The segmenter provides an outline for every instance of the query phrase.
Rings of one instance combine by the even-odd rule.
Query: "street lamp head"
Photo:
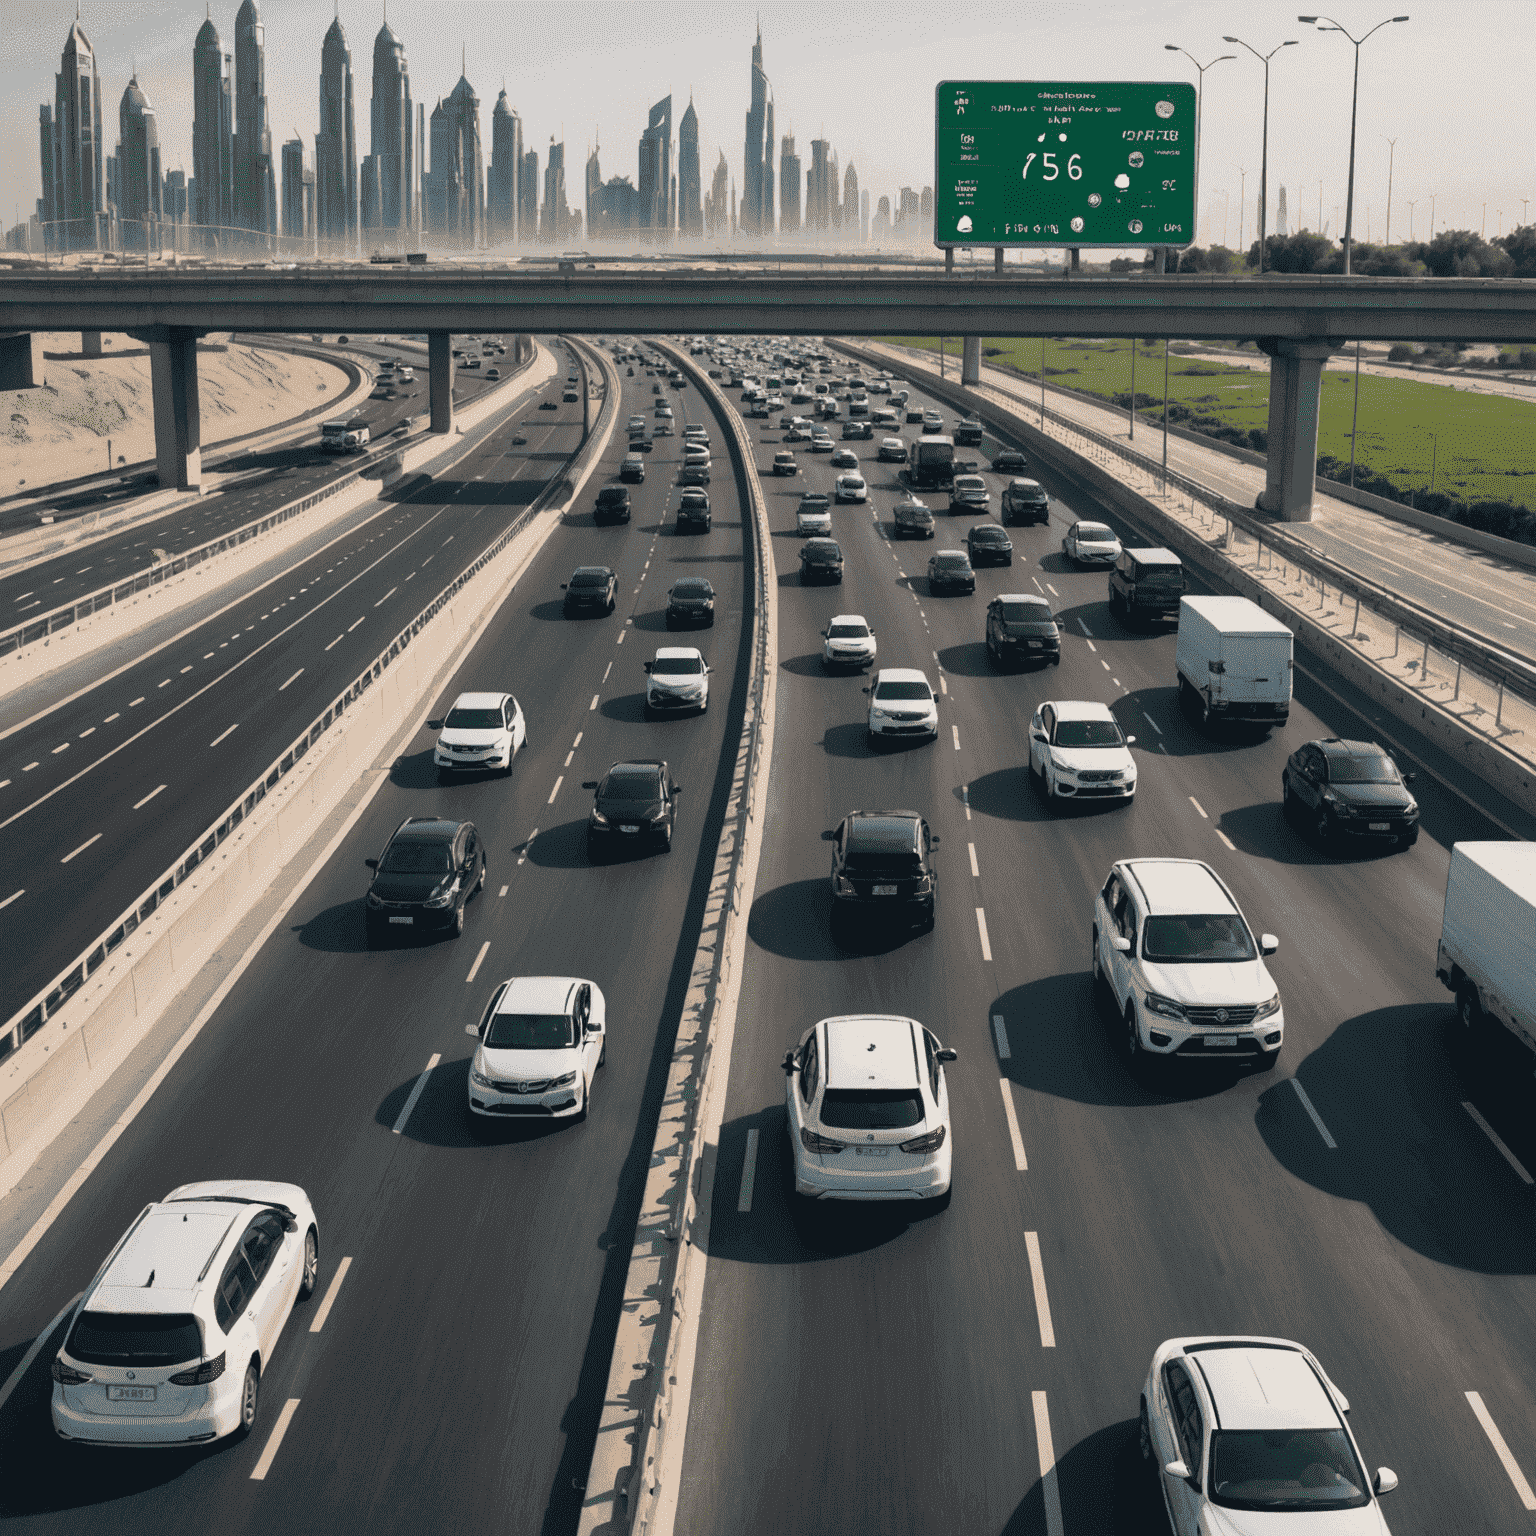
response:
[[[1297,18],[1299,22],[1309,24],[1314,24],[1319,21],[1319,17],[1315,15],[1299,15]]]
[[[1241,40],[1238,39],[1234,36],[1224,36],[1223,41],[1234,44],[1239,44]]]
[[[1164,45],[1166,51],[1183,51],[1178,45],[1168,44]]]
[[[1286,40],[1280,45],[1281,47],[1288,46],[1297,46],[1297,40]]]

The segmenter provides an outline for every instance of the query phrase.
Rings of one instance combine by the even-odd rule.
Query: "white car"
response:
[[[903,463],[907,462],[907,450],[904,441],[898,437],[885,437],[880,443],[877,456],[880,461]]]
[[[1395,1472],[1382,1466],[1367,1480],[1360,1449],[1348,1423],[1349,1403],[1311,1352],[1289,1340],[1266,1337],[1191,1337],[1165,1341],[1154,1354],[1140,1400],[1140,1456],[1159,1483],[1174,1536],[1245,1536],[1254,1532],[1308,1536],[1391,1536],[1377,1500],[1399,1484]]]
[[[472,1117],[532,1116],[586,1120],[594,1077],[605,1058],[606,1004],[600,988],[581,978],[536,976],[511,978],[496,989],[478,1025],[468,1024],[465,1032],[478,1038],[469,1073],[468,1106]]]
[[[830,536],[832,532],[832,522],[830,510],[825,506],[813,504],[808,507],[802,507],[797,510],[796,521],[796,534],[800,537],[808,537],[817,535]]]
[[[688,711],[704,714],[708,708],[710,670],[698,648],[690,647],[662,647],[657,649],[654,659],[646,664],[647,681],[645,705],[647,716]]]
[[[204,1444],[232,1433],[248,1434],[257,1418],[261,1380],[295,1301],[312,1295],[319,1272],[318,1221],[304,1189],[284,1182],[222,1180],[183,1185],[140,1213],[90,1283],[73,1311],[63,1346],[53,1362],[52,1423],[60,1439],[102,1446],[187,1446]]]
[[[1039,705],[1029,725],[1029,767],[1035,784],[1054,808],[1066,801],[1101,800],[1129,804],[1135,795],[1138,769],[1129,748],[1137,738],[1125,735],[1106,704],[1088,701],[1048,701]]]
[[[1262,957],[1277,952],[1279,939],[1265,932],[1256,941],[1233,895],[1208,865],[1191,859],[1151,858],[1116,862],[1095,903],[1091,944],[1094,983],[1105,989],[1124,1024],[1124,1052],[1133,1071],[1154,1056],[1199,1060],[1254,1060],[1263,1071],[1276,1065],[1283,1040],[1284,1021],[1280,995]]]
[[[1062,542],[1063,554],[1078,565],[1113,565],[1120,555],[1122,548],[1120,541],[1106,524],[1078,520],[1069,528]]]
[[[456,773],[494,769],[509,776],[516,753],[527,743],[526,723],[519,704],[511,694],[475,692],[461,694],[454,702],[441,727],[433,753],[433,764],[441,781]]]
[[[822,660],[824,668],[829,669],[839,666],[866,668],[873,664],[877,654],[876,638],[862,615],[845,614],[834,617],[822,633],[824,641]]]
[[[867,486],[863,476],[855,472],[848,472],[839,476],[835,482],[834,499],[837,503],[864,503],[867,498]]]
[[[870,698],[867,720],[867,738],[871,748],[883,740],[921,737],[932,741],[937,739],[939,728],[936,696],[925,674],[921,670],[904,668],[886,668],[875,673],[868,691]]]
[[[944,1065],[957,1057],[917,1021],[897,1015],[838,1016],[819,1021],[783,1059],[795,1193],[806,1198],[875,1201],[939,1200],[947,1197],[951,1187],[952,1141]]]

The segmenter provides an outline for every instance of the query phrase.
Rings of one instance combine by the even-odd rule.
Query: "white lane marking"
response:
[[[572,751],[576,750],[580,745],[585,732],[578,731],[572,745]]]
[[[12,781],[9,779],[0,780],[0,789],[2,789],[9,786]]]
[[[564,767],[569,767],[574,756],[574,748],[569,752],[568,752],[563,764]]]
[[[129,708],[136,707],[145,701],[145,696],[141,696],[130,702]]]
[[[954,749],[960,751],[960,741],[959,737],[958,726],[952,724],[952,737]]]
[[[594,693],[589,707],[589,711],[595,711],[598,705],[600,696],[598,693]]]
[[[103,723],[111,723],[120,717],[121,712],[115,712],[104,719]]]
[[[504,885],[500,889],[498,895],[498,899],[506,898],[510,886]]]
[[[205,653],[202,659],[211,659],[216,654],[213,652],[208,652],[210,653]]]
[[[526,858],[538,834],[539,829],[536,826],[530,834],[525,843],[517,861],[519,868]]]
[[[1149,725],[1160,735],[1164,734],[1162,729],[1153,718],[1147,712],[1143,711],[1143,714]]]
[[[1035,1231],[1026,1231],[1025,1238],[1040,1331],[1042,1348],[1055,1348],[1055,1339],[1044,1275],[1038,1235]]]
[[[1462,1101],[1462,1107],[1485,1134],[1507,1162],[1525,1184],[1530,1185],[1536,1182],[1518,1159],[1474,1105],[1467,1101]]]
[[[1028,1167],[1027,1160],[1012,1095],[1010,1081],[1005,1077],[1000,1079],[1000,1084],[1009,1136],[1012,1148],[1016,1170],[1022,1172],[1027,1171]]]
[[[1079,618],[1078,622],[1084,634],[1090,638],[1092,638],[1092,631],[1088,629],[1087,625]]]
[[[1192,796],[1188,797],[1190,802],[1203,819],[1209,819],[1207,813],[1197,800]]]
[[[351,1256],[342,1257],[333,1279],[311,1324],[309,1330],[312,1334],[320,1332],[327,1320],[345,1278],[353,1261]]]
[[[300,1401],[298,1398],[291,1398],[286,1401],[259,1460],[250,1475],[251,1480],[265,1480]]]
[[[1046,589],[1051,592],[1053,596],[1058,596],[1060,595],[1051,583],[1045,583]]]
[[[482,964],[490,947],[490,941],[484,941],[466,977],[466,985],[472,983]]]
[[[547,804],[553,804],[559,789],[563,782],[563,774],[557,777],[554,786],[548,799]]]
[[[1090,651],[1096,653],[1096,647],[1091,640],[1086,642]]]
[[[184,675],[194,669],[189,665],[180,669],[180,675]]]
[[[60,860],[61,864],[66,864],[73,860],[77,855],[84,851],[101,838],[103,834],[98,832]]]
[[[1304,1109],[1313,1122],[1327,1148],[1336,1151],[1337,1145],[1320,1116],[1303,1086],[1293,1076],[1290,1080]]]
[[[1064,1530],[1053,1446],[1048,1413],[1047,1394],[1043,1391],[1033,1391],[1032,1398],[1047,1536],[1064,1536]]]
[[[170,684],[171,679],[168,678],[157,684],[157,688],[162,689]]]
[[[969,859],[972,876],[979,879],[979,870],[976,852],[974,843],[972,841],[968,846]]]
[[[287,687],[301,675],[305,669],[301,667],[284,682],[280,687],[278,691],[285,691]]]
[[[133,805],[132,809],[136,811],[141,808],[152,800],[168,786],[162,784]]]
[[[336,638],[325,647],[324,650],[327,653],[344,639],[344,634],[338,634]]]
[[[399,1116],[392,1129],[394,1135],[401,1134],[424,1090],[431,1073],[440,1062],[441,1054],[433,1053],[425,1069],[419,1076]]]
[[[1110,670],[1109,664],[1101,658],[1101,665],[1107,673]]]
[[[365,621],[365,616],[361,616],[344,632],[349,634]]]
[[[977,907],[975,910],[983,958],[985,962],[991,963],[992,959],[985,913],[983,907]]]
[[[238,728],[238,722],[232,725],[224,732],[209,744],[210,748],[218,745]]]
[[[613,664],[611,660],[605,669],[601,682],[606,683]]]
[[[81,732],[77,738],[78,739],[83,739],[96,731],[97,727],[93,726]]]
[[[1004,1018],[1002,1014],[992,1014],[992,1025],[999,1059],[1005,1060],[1011,1058],[1011,1048],[1008,1040]]]
[[[940,680],[941,684],[941,693],[947,696],[947,679],[941,674]]]
[[[745,1154],[737,1206],[738,1213],[750,1212],[755,1182],[755,1176],[760,1134],[758,1129],[754,1128],[747,1131]]]
[[[625,631],[621,630],[621,632],[617,639],[616,644],[623,644],[627,630]]]
[[[1230,851],[1237,851],[1235,845],[1231,840],[1220,828],[1216,828],[1215,830],[1218,837]]]
[[[0,1389],[0,1406],[1,1410],[66,1316],[80,1300],[82,1292],[75,1295],[60,1311],[46,1328],[38,1334],[16,1367]]]
[[[962,801],[964,808],[967,821],[972,819],[971,809],[969,799],[969,789],[968,785],[962,785]]]
[[[1529,1511],[1536,1511],[1536,1496],[1483,1402],[1479,1393],[1468,1391],[1465,1396],[1511,1481],[1524,1507]]]
[[[71,743],[66,742],[51,750],[51,755],[57,755],[69,749]]]
[[[1124,690],[1123,684],[1121,683],[1120,679],[1112,676],[1112,682],[1117,688],[1121,688],[1123,692],[1129,690]]]

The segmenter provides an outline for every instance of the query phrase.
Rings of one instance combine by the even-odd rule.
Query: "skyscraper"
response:
[[[859,239],[860,211],[860,199],[858,179],[854,165],[851,162],[843,177],[843,224],[845,244]]]
[[[363,226],[397,235],[407,234],[412,227],[415,184],[411,100],[408,63],[403,45],[385,22],[376,37],[373,62],[370,126],[370,157],[375,165],[364,173]]]
[[[204,227],[199,242],[210,247],[217,238],[215,230],[228,228],[234,224],[233,191],[233,135],[232,56],[222,51],[219,36],[210,18],[204,20],[194,43],[193,201],[191,221]]]
[[[801,162],[795,151],[794,135],[785,135],[782,140],[780,159],[779,196],[780,201],[779,228],[782,233],[797,233],[801,226]]]
[[[773,132],[769,82],[764,71],[761,32],[759,26],[752,52],[751,83],[751,104],[747,114],[744,156],[744,175],[738,220],[742,232],[752,234],[771,232],[773,224]]]
[[[697,237],[703,234],[703,213],[700,194],[701,190],[697,115],[691,99],[681,120],[678,139],[678,228],[680,234]]]
[[[517,192],[522,160],[522,130],[519,116],[509,105],[505,89],[502,89],[493,108],[491,134],[492,143],[491,164],[488,180],[487,239],[493,243],[518,238],[518,203]]]
[[[163,193],[156,113],[134,75],[120,102],[120,134],[117,157],[119,170],[118,209],[125,249],[149,249],[154,242],[163,213]]]
[[[823,139],[813,139],[811,146],[812,154],[811,165],[807,175],[805,225],[808,230],[823,233],[831,229],[837,194],[830,142]]]
[[[592,239],[606,233],[604,194],[599,155],[600,146],[592,148],[586,161],[584,181],[585,199],[584,203],[587,239]]]
[[[262,235],[275,234],[277,221],[276,194],[265,87],[264,28],[255,0],[244,0],[236,16],[235,47],[234,224]]]
[[[713,175],[711,189],[705,200],[705,221],[707,233],[717,236],[726,236],[730,234],[731,212],[729,204],[729,169],[722,149]]]
[[[312,236],[313,203],[315,184],[314,172],[305,164],[303,139],[295,138],[281,145],[282,234],[290,239],[302,239]]]
[[[43,186],[52,186],[52,206],[45,208],[44,219],[53,225],[44,234],[50,249],[92,249],[103,245],[106,229],[106,188],[99,76],[93,51],[77,17],[67,36],[56,81],[56,96],[46,144],[39,144],[45,163]],[[40,139],[47,120],[40,117]]]
[[[669,95],[650,109],[648,126],[639,142],[639,221],[641,229],[649,231],[651,239],[666,238],[670,231],[669,219],[671,190],[672,99]]]
[[[484,198],[484,168],[478,120],[479,101],[466,77],[462,76],[445,102],[440,102],[431,117],[431,168],[428,193],[429,227],[442,240],[459,248],[472,249],[481,241]]]
[[[518,194],[519,213],[518,218],[519,238],[525,242],[537,239],[538,225],[539,160],[537,151],[531,149],[524,151]]]
[[[352,243],[356,239],[358,224],[358,184],[352,66],[350,54],[338,16],[328,30],[323,41],[320,86],[320,128],[315,141],[315,184],[317,233],[322,240]]]
[[[564,160],[564,144],[555,142],[551,136],[547,157],[544,181],[544,200],[540,230],[541,238],[548,243],[561,243],[565,237],[568,215],[565,191]]]
[[[859,243],[867,243],[869,238],[870,214],[870,198],[868,190],[864,190],[860,194]]]

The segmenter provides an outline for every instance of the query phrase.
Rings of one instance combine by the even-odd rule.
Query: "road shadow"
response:
[[[1041,571],[1048,574],[1084,574],[1087,568],[1080,568],[1058,549],[1039,556],[1038,564]]]
[[[822,659],[820,653],[809,653],[780,661],[780,669],[798,676],[807,677],[821,677],[829,675],[822,664]]]
[[[972,677],[985,677],[997,675],[997,669],[990,663],[985,642],[967,642],[942,649],[939,654],[940,662],[945,671],[954,675]]]
[[[858,759],[866,759],[876,755],[876,750],[869,743],[865,726],[855,721],[826,728],[820,744],[830,756]],[[902,742],[902,748],[928,743]],[[895,752],[895,746],[882,750]]]
[[[436,770],[433,765],[434,747],[425,747],[419,750],[402,754],[391,765],[389,772],[391,786],[399,788],[421,790],[429,790],[438,788]]]
[[[638,631],[662,634],[669,632],[664,608],[658,608],[635,614],[631,627]]]
[[[463,1150],[539,1142],[563,1131],[580,1132],[574,1121],[528,1116],[492,1118],[473,1115],[468,1106],[468,1075],[472,1054],[441,1063],[431,1071],[421,1094],[400,1132],[404,1139],[431,1146]],[[412,1077],[392,1088],[376,1109],[375,1124],[393,1131],[420,1079]]]
[[[831,929],[830,899],[826,877],[790,882],[763,893],[754,900],[749,915],[749,937],[761,948],[790,959],[812,962],[835,962],[846,958],[846,952],[834,940]]]
[[[570,615],[566,613],[563,599],[549,599],[533,605],[528,611],[530,617],[544,621],[566,622],[567,618],[599,618],[608,616],[597,610],[582,610]]]
[[[1222,812],[1215,823],[1242,852],[1275,862],[1299,866],[1319,866],[1343,863],[1370,862],[1396,850],[1365,847],[1358,850],[1342,849],[1339,857],[1330,858],[1318,849],[1299,824],[1287,817],[1280,802],[1276,800],[1256,803]]]
[[[1194,724],[1180,705],[1177,686],[1150,686],[1132,690],[1115,701],[1113,708],[1124,730],[1138,735],[1140,746],[1159,744],[1169,757],[1204,756],[1250,750],[1263,745],[1267,733],[1230,728],[1204,731]],[[1148,717],[1157,721],[1162,731],[1148,724]]]
[[[584,869],[591,866],[586,851],[586,817],[541,829],[526,847],[527,861],[541,868],[560,869]]]
[[[968,802],[973,813],[1000,819],[1022,822],[1048,822],[1055,818],[1035,789],[1026,763],[1013,767],[995,770],[971,781],[968,786]],[[960,796],[962,791],[956,788],[955,795]]]
[[[1066,1451],[1055,1463],[1062,1526],[1069,1531],[1092,1531],[1102,1536],[1167,1536],[1169,1529],[1166,1512],[1155,1476],[1140,1459],[1138,1417],[1131,1417],[1094,1432]],[[1037,1480],[1002,1528],[1002,1536],[1029,1536],[1052,1527],[1047,1517],[1043,1483]]]
[[[335,904],[314,915],[301,924],[290,925],[303,947],[322,953],[350,954],[367,952],[368,947],[364,923],[364,900],[360,898]]]

